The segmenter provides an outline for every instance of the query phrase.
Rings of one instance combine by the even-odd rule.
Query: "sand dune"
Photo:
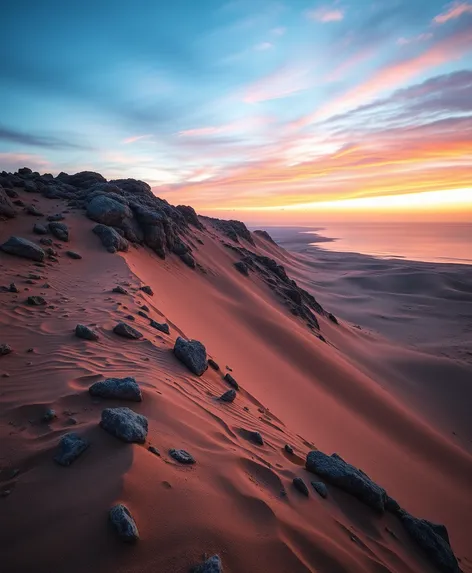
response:
[[[322,303],[327,312],[318,313],[319,331],[291,312],[287,299],[258,272],[240,273],[233,264],[242,258],[219,226],[204,218],[202,228],[191,227],[187,236],[197,268],[189,268],[174,254],[163,260],[145,246],[131,246],[128,252],[109,254],[92,231],[96,224],[62,199],[49,199],[17,189],[20,199],[34,204],[46,215],[68,210],[65,217],[71,238],[45,266],[0,252],[1,285],[17,284],[20,293],[0,292],[0,343],[8,343],[14,352],[0,358],[0,493],[0,515],[2,572],[123,572],[186,571],[209,555],[220,554],[226,572],[433,572],[437,570],[393,514],[380,515],[341,489],[328,485],[328,499],[321,498],[309,484],[316,477],[305,469],[305,455],[312,449],[338,453],[383,486],[408,512],[446,525],[462,571],[471,571],[472,496],[471,365],[466,362],[428,353],[410,344],[408,338],[392,342],[375,332],[367,319],[364,330],[351,325],[347,309],[356,304],[355,317],[373,301],[367,291],[379,289],[373,273],[361,268],[344,282],[353,288],[336,289],[326,261],[315,262],[285,250],[253,233],[252,244],[240,237],[234,245],[283,264],[288,274]],[[149,430],[145,444],[124,444],[98,426],[103,408],[127,405],[116,399],[92,398],[88,386],[103,378],[133,376],[141,387],[144,400],[129,407],[148,418]],[[383,286],[389,294],[401,290],[453,304],[468,299],[469,275],[451,272],[432,286],[427,275],[412,269],[401,276],[384,274]],[[200,378],[178,361],[172,351],[177,336],[202,341],[221,371],[208,368]],[[136,522],[141,539],[133,546],[119,544],[107,522],[108,509],[117,502],[127,505]],[[87,439],[91,445],[70,468],[53,463],[61,435],[72,431]],[[33,223],[45,220],[18,211],[18,217],[0,222],[0,244],[13,235],[39,242],[32,230]],[[241,387],[233,404],[216,400],[229,386],[222,376],[229,371]],[[144,334],[140,340],[121,339],[112,330],[122,320]],[[180,447],[195,456],[196,465],[180,465],[167,452]],[[78,322],[97,330],[99,341],[86,341],[73,336]],[[310,489],[308,499],[293,487],[292,478],[301,476]],[[24,299],[35,294],[46,298],[45,306],[27,306]],[[442,328],[442,313],[427,317],[427,328]],[[170,327],[169,335],[154,329],[143,314]],[[409,325],[407,312],[391,316],[405,329]],[[264,445],[253,442],[245,431],[259,431]],[[41,419],[50,407],[58,416],[47,423]],[[79,252],[83,259],[67,258],[66,248]],[[347,318],[335,325],[327,313]],[[139,289],[144,285],[152,286],[152,297]],[[120,284],[129,294],[112,292]],[[286,453],[284,445],[291,444],[295,454]],[[149,445],[159,449],[160,456],[148,450]]]

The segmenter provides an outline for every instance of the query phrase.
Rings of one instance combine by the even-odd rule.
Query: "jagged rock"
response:
[[[292,455],[294,452],[293,448],[290,445],[286,444],[285,443],[284,449],[288,454]]]
[[[203,227],[198,218],[198,216],[194,209],[191,206],[179,205],[175,207],[183,216],[186,221],[190,224],[199,229],[202,229]]]
[[[56,414],[55,410],[51,409],[48,409],[43,416],[42,419],[43,422],[48,423],[55,419],[57,417]]]
[[[206,370],[208,366],[206,350],[205,346],[200,342],[196,340],[186,340],[179,336],[175,342],[174,351],[175,356],[189,368],[196,375],[201,376]]]
[[[249,230],[247,228],[245,224],[239,221],[235,220],[222,220],[215,218],[206,217],[203,219],[209,220],[215,227],[229,238],[235,242],[239,242],[239,237],[247,241],[254,246],[254,241]]]
[[[66,253],[67,256],[72,259],[78,260],[82,259],[82,256],[78,253],[74,251],[67,250]]]
[[[165,323],[160,323],[151,319],[150,321],[150,325],[154,328],[166,334],[170,334],[169,324]]]
[[[307,497],[309,496],[309,491],[307,486],[304,481],[301,477],[296,477],[294,478],[293,479],[293,484],[296,489],[301,493]]]
[[[442,525],[434,524],[426,520],[415,518],[406,512],[402,512],[401,519],[403,525],[411,537],[421,548],[435,566],[443,573],[460,573],[458,562],[449,544],[449,538],[446,528]]]
[[[153,296],[153,291],[151,287],[147,285],[140,287],[140,291],[141,290],[145,293],[151,296]]]
[[[143,337],[143,334],[137,330],[123,322],[120,322],[114,327],[113,332],[116,334],[125,338],[137,340]]]
[[[91,187],[97,183],[106,183],[106,179],[102,175],[98,173],[87,171],[83,171],[73,175],[69,175],[63,172],[59,174],[57,178],[64,183],[71,185],[75,187],[87,189]]]
[[[12,350],[11,346],[5,343],[1,343],[3,344],[0,344],[0,356],[4,356],[9,354],[13,351]]]
[[[192,455],[188,452],[182,449],[170,449],[169,451],[169,455],[174,459],[180,463],[184,464],[191,465],[196,463],[196,461]]]
[[[108,408],[102,411],[100,424],[102,428],[119,439],[129,443],[144,443],[148,432],[148,423],[147,418],[126,407],[121,407],[117,408]]]
[[[109,378],[103,381],[99,381],[91,385],[89,389],[90,395],[105,398],[113,398],[138,402],[142,402],[142,395],[141,390],[135,379],[131,377],[126,377],[124,378]]]
[[[219,400],[221,401],[230,403],[234,401],[236,397],[236,392],[234,389],[230,389],[220,396]]]
[[[248,276],[249,274],[249,269],[247,265],[247,264],[242,261],[239,261],[234,263],[235,268],[242,274],[245,276]]]
[[[330,321],[331,321],[335,324],[339,324],[338,320],[337,319],[332,313],[328,313],[328,317]]]
[[[112,180],[108,183],[115,185],[124,191],[134,196],[138,195],[142,195],[147,196],[154,198],[151,189],[150,185],[143,181],[130,178],[125,179],[118,179]]]
[[[129,543],[135,543],[139,538],[139,532],[135,522],[128,508],[122,504],[117,504],[109,510],[109,519],[119,539],[124,542]]]
[[[84,325],[80,324],[79,323],[76,327],[75,332],[76,337],[87,340],[91,341],[95,341],[99,339],[99,336],[97,332],[90,328]]]
[[[138,315],[143,317],[144,318],[149,319],[148,315],[144,312],[144,311],[140,310],[138,311]],[[152,322],[151,325],[152,327]]]
[[[285,293],[289,299],[293,301],[296,305],[301,305],[302,303],[302,296],[299,290],[295,288],[291,289],[289,289],[285,291]]]
[[[173,246],[172,251],[173,253],[177,255],[182,256],[189,252],[189,247],[179,239],[177,239]]]
[[[268,232],[263,230],[256,230],[252,232],[254,233],[260,237],[270,242],[275,245],[277,244],[272,238]]]
[[[311,484],[315,490],[321,497],[326,498],[328,494],[328,490],[326,486],[323,482],[317,481],[311,481]]]
[[[193,257],[190,253],[187,253],[180,255],[180,259],[189,267],[193,269],[194,269],[196,265],[195,261]]]
[[[218,555],[214,555],[202,563],[192,568],[192,573],[223,573],[223,568],[221,560]]]
[[[57,222],[49,222],[48,226],[50,233],[60,240],[67,242],[69,239],[69,231],[67,225],[63,223]]]
[[[72,463],[89,447],[90,443],[73,432],[62,436],[59,445],[59,451],[54,460],[59,464],[63,466],[68,466]]]
[[[388,511],[394,514],[398,514],[402,511],[400,506],[396,500],[391,497],[387,495],[387,498],[385,503],[385,507],[386,511]]]
[[[31,169],[27,167],[23,167],[18,169],[18,174],[22,176],[28,176],[33,174],[31,173],[33,173]]]
[[[16,210],[7,193],[1,186],[0,188],[0,217],[10,218],[14,218],[16,215]]]
[[[31,181],[27,180],[29,181],[24,181],[23,189],[27,192],[33,193],[38,192],[38,188],[36,184],[32,181]]]
[[[20,292],[18,288],[15,283],[11,283],[9,286],[9,292],[15,293],[19,293]]]
[[[231,386],[236,390],[239,390],[239,385],[238,383],[231,374],[227,373],[226,373],[224,377],[224,380]]]
[[[46,246],[50,246],[54,243],[53,242],[51,238],[41,238],[40,241],[40,243]]]
[[[48,233],[48,229],[43,225],[39,223],[35,223],[33,227],[33,232],[36,234],[40,235],[44,235]]]
[[[120,294],[127,295],[129,294],[127,290],[123,287],[120,284],[112,289],[112,292]]]
[[[4,243],[0,245],[0,249],[5,252],[12,255],[40,262],[44,261],[45,255],[43,249],[34,243],[26,239],[20,237],[12,236]]]
[[[142,305],[141,309],[146,312],[150,312],[150,310],[148,306],[146,305]]]
[[[35,216],[42,217],[43,215],[43,213],[37,209],[38,208],[34,205],[28,205],[26,206],[25,207],[25,212],[30,215]]]
[[[34,295],[35,296],[29,296],[27,299],[27,304],[31,306],[41,306],[46,305],[46,301],[42,296],[38,296]]]
[[[243,436],[247,439],[260,446],[264,445],[264,443],[263,439],[261,435],[258,431],[254,431],[244,430],[245,429],[241,430]]]
[[[106,195],[97,195],[87,205],[87,216],[94,221],[110,226],[120,226],[126,219],[130,219],[133,217],[133,213],[128,206]]]
[[[47,221],[50,222],[57,222],[61,221],[65,219],[64,215],[59,213],[60,214],[56,214],[47,216]]]
[[[353,495],[363,502],[379,512],[384,512],[387,496],[386,491],[374,482],[365,474],[360,470],[347,463],[339,456],[335,454],[329,456],[320,451],[315,450],[308,453],[306,460],[306,469],[311,472],[321,476],[328,482]]]
[[[114,253],[117,251],[128,251],[129,245],[127,240],[119,234],[116,230],[111,227],[101,224],[99,224],[94,227],[93,231],[100,239],[102,243],[107,249],[110,252]]]
[[[208,364],[213,370],[218,371],[219,371],[220,368],[218,364],[211,358],[208,359]]]

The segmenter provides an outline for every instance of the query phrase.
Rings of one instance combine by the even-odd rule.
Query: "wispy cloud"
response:
[[[344,11],[341,9],[333,7],[321,7],[316,9],[307,11],[307,16],[309,19],[324,23],[335,22],[340,21],[344,19]]]
[[[184,130],[178,132],[178,137],[198,137],[215,136],[223,134],[243,132],[246,131],[252,131],[270,123],[270,118],[263,116],[256,116],[254,117],[249,117],[236,121],[216,126],[208,126]]]
[[[271,33],[276,36],[283,36],[286,32],[286,28],[282,26],[278,27],[276,27],[271,30]]]
[[[460,17],[465,14],[472,14],[472,5],[468,2],[454,2],[449,4],[447,9],[443,12],[435,17],[433,21],[437,24],[443,24],[451,20],[456,19]]]
[[[131,144],[144,139],[148,139],[152,137],[152,134],[144,134],[146,135],[142,135],[132,136],[121,141],[123,142],[120,143],[125,144]]]
[[[10,143],[19,144],[27,146],[39,147],[53,149],[90,149],[90,147],[60,138],[47,135],[28,133],[5,127],[0,126],[0,140]]]
[[[307,89],[312,85],[312,81],[309,76],[309,69],[301,67],[283,67],[275,72],[259,80],[247,88],[243,96],[243,102],[250,104],[254,104],[266,101],[285,98]]]
[[[264,51],[272,49],[274,46],[274,44],[266,41],[267,42],[262,42],[255,45],[254,48],[257,51]]]
[[[423,33],[416,36],[408,38],[402,37],[398,38],[397,43],[397,44],[402,46],[412,44],[412,43],[423,42],[429,40],[433,37],[433,33]]]

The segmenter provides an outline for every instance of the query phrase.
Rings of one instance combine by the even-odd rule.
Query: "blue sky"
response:
[[[224,206],[236,209],[398,192],[398,185],[389,185],[401,172],[406,191],[472,187],[464,168],[472,159],[472,3],[431,0],[284,1],[263,0],[205,1],[83,1],[79,3],[16,0],[3,6],[0,42],[0,169],[15,169],[25,164],[44,172],[97,170],[109,177],[133,176],[149,181],[160,195],[174,202],[188,202],[204,210]],[[406,152],[418,159],[412,168],[401,154]],[[436,152],[425,148],[424,142],[434,143]],[[367,165],[360,177],[356,171],[361,164]],[[379,177],[386,185],[371,186]]]

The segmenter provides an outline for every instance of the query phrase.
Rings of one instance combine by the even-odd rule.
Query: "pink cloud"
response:
[[[333,8],[323,7],[318,9],[309,11],[307,14],[308,18],[319,22],[326,23],[339,21],[343,20],[344,16],[343,10]]]
[[[437,24],[443,24],[451,20],[458,18],[464,14],[468,13],[472,15],[472,4],[465,2],[455,2],[449,5],[446,11],[436,16],[433,21]]]
[[[179,131],[178,134],[179,137],[201,137],[217,135],[228,133],[232,133],[244,131],[250,131],[258,128],[270,122],[269,117],[250,117],[217,126],[209,126]]]
[[[19,168],[27,166],[34,170],[43,172],[51,170],[52,167],[49,161],[41,156],[33,154],[5,152],[6,153],[0,153],[0,163],[3,169],[10,171],[15,171]]]
[[[243,97],[244,103],[253,104],[278,99],[282,99],[309,88],[311,83],[308,77],[308,70],[303,68],[289,68],[285,67],[265,77],[248,87]]]
[[[150,134],[145,134],[147,135],[142,135],[134,136],[127,138],[122,141],[123,144],[130,144],[140,140],[145,139],[152,137],[152,135]]]

